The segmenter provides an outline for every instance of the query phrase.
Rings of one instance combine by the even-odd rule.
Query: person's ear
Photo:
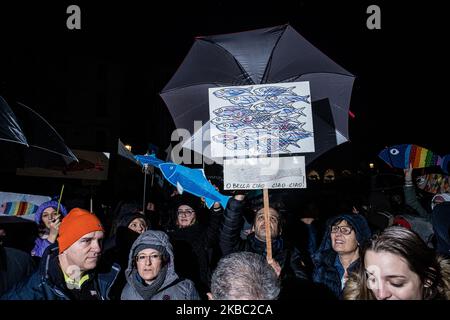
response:
[[[214,300],[212,293],[208,292],[207,294],[208,300]]]

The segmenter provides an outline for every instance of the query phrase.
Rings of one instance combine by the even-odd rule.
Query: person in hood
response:
[[[141,234],[147,230],[147,223],[144,215],[139,212],[127,212],[118,217],[118,222],[115,223],[115,229],[111,230],[111,236],[105,241],[100,268],[103,270],[108,268],[115,263],[119,264],[121,270],[110,293],[110,298],[113,300],[120,300],[120,297],[122,290],[126,283],[125,274],[125,270],[128,265],[128,258],[131,247],[138,237]]]
[[[434,195],[431,201],[431,209],[433,210],[435,206],[441,203],[446,202],[450,202],[450,194],[448,193],[442,193]]]
[[[67,211],[65,207],[61,204],[59,204],[59,212],[57,212],[58,208],[58,201],[49,201],[41,204],[38,208],[35,214],[35,221],[38,225],[38,229],[39,234],[35,241],[35,245],[31,252],[31,256],[41,257],[47,247],[54,243],[55,243],[58,233],[62,218],[67,215]]]
[[[0,296],[4,293],[11,289],[14,285],[26,278],[34,272],[34,263],[30,255],[23,251],[14,248],[4,247],[2,244],[2,237],[6,236],[6,233],[2,226],[0,216]]]
[[[118,265],[113,265],[107,273],[97,273],[97,267],[101,254],[102,241],[104,233],[103,227],[99,219],[91,212],[78,208],[73,208],[61,222],[57,243],[51,245],[44,253],[37,271],[24,281],[18,284],[0,298],[6,300],[104,300],[109,299],[108,294],[115,280],[120,269]]]
[[[122,291],[121,300],[199,300],[200,298],[194,284],[191,280],[180,278],[176,273],[174,267],[174,258],[172,246],[169,241],[169,237],[163,231],[158,231],[148,230],[140,235],[133,245],[130,251],[128,267],[125,272],[127,283]]]
[[[223,211],[219,203],[215,203],[213,207],[209,210],[200,207],[199,198],[186,194],[174,196],[173,200],[175,212],[175,226],[166,230],[173,248],[174,254],[177,258],[177,263],[175,266],[175,270],[179,276],[192,280],[201,297],[206,300],[212,273],[212,269],[217,261],[218,251],[219,230],[221,221],[223,216]],[[200,219],[196,218],[203,213],[208,220],[204,222]]]
[[[360,255],[361,246],[370,238],[371,234],[368,224],[365,218],[358,214],[343,214],[329,219],[325,233],[320,247],[316,253],[314,253],[312,259],[314,264],[313,281],[325,285],[336,297],[340,298],[346,281],[350,273],[357,271],[360,266]]]
[[[351,275],[344,290],[344,298],[350,300],[450,300],[450,261],[438,255],[414,232],[403,227],[394,226],[386,229],[380,234],[375,236],[368,242],[363,250],[362,267],[359,272]]]
[[[435,240],[435,248],[436,252],[450,259],[450,202],[445,202],[439,204],[434,207],[432,214],[432,223],[434,232]]]

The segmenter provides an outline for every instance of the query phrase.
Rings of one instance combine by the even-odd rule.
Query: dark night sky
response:
[[[50,4],[39,1],[29,3],[18,1],[11,5],[0,4],[0,30],[2,38],[0,45],[0,94],[8,98],[21,101],[34,108],[50,121],[61,133],[71,147],[113,149],[115,136],[142,148],[150,141],[165,147],[168,143],[171,131],[170,115],[158,94],[176,70],[191,46],[195,36],[235,32],[289,23],[319,49],[356,76],[350,109],[356,114],[356,118],[350,121],[350,135],[354,148],[369,156],[375,154],[382,146],[400,143],[415,143],[429,148],[439,154],[448,153],[448,127],[444,115],[447,104],[447,81],[449,49],[443,44],[449,31],[445,21],[445,11],[437,6],[416,6],[409,3],[396,5],[375,1],[361,1],[358,5],[343,1],[195,1],[151,3],[144,5],[144,1],[129,2],[75,1]],[[87,105],[72,113],[74,125],[80,128],[103,125],[108,134],[93,147],[72,135],[66,109],[74,107],[69,98]],[[109,122],[101,124],[103,120],[86,120],[97,116],[90,108],[99,102],[98,95],[85,92],[98,90],[115,94],[107,99],[106,106],[115,105],[117,110],[107,111]],[[82,31],[67,31],[65,9],[70,4],[79,4],[82,11]],[[115,88],[97,88],[100,76],[88,77],[89,66],[100,62],[108,75],[114,73]],[[366,7],[372,3],[381,6],[382,30],[368,30],[366,26]],[[120,100],[119,104],[110,103],[116,98]]]

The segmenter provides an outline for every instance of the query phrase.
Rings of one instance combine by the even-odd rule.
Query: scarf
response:
[[[135,281],[134,282],[134,288],[138,291],[139,295],[143,297],[144,300],[150,300],[157,292],[161,287],[165,280],[168,268],[168,264],[166,264],[160,271],[157,276],[155,280],[150,284],[148,284],[142,279],[138,273],[135,267],[132,272],[132,277]]]

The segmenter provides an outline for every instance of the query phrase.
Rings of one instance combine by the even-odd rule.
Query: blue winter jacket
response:
[[[18,284],[9,291],[0,297],[0,300],[70,300],[65,283],[56,283],[55,280],[59,278],[54,274],[60,271],[57,257],[59,253],[59,249],[57,244],[52,244],[44,253],[39,265],[38,270],[25,280]],[[120,270],[119,266],[114,264],[108,273],[97,274],[93,273],[96,289],[101,300],[108,300],[108,294]]]
[[[357,240],[361,247],[370,237],[371,232],[367,222],[363,216],[355,214],[344,214],[332,218],[328,220],[326,230],[320,247],[312,257],[314,265],[313,281],[324,285],[333,292],[336,297],[340,297],[342,293],[341,282],[341,277],[338,269],[335,265],[337,254],[332,248],[331,237],[331,226],[341,220],[345,220],[352,226],[355,231]],[[348,267],[347,272],[349,274],[358,270],[360,263],[359,259],[355,261]]]

